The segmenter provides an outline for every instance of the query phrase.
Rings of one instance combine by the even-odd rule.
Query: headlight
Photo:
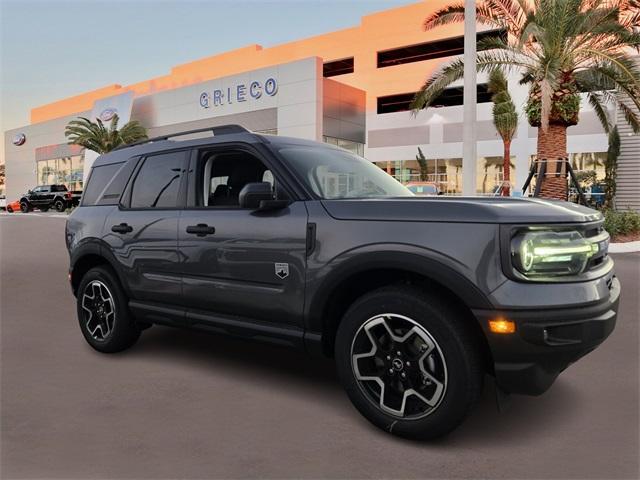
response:
[[[565,231],[561,232],[545,231],[532,231],[518,234],[511,240],[511,257],[513,266],[522,274],[528,277],[537,277],[571,275],[576,275],[583,272],[589,260],[594,254],[598,253],[599,247],[598,243],[593,243],[587,240],[578,231]]]

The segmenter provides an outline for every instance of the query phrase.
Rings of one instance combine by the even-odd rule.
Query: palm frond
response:
[[[116,114],[107,128],[102,120],[98,118],[95,122],[85,117],[81,117],[68,123],[65,129],[65,134],[70,144],[75,144],[96,152],[100,154],[106,153],[123,144],[129,144],[139,140],[147,138],[146,129],[136,121],[127,122],[121,129],[118,129],[119,118]]]

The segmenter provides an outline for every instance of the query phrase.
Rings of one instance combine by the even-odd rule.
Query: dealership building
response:
[[[416,159],[419,147],[427,160],[427,180],[437,182],[446,194],[461,194],[463,172],[475,170],[462,160],[463,91],[461,82],[446,90],[433,107],[414,115],[409,109],[409,102],[428,76],[452,58],[463,53],[463,25],[445,26],[425,33],[421,24],[429,14],[447,4],[449,0],[429,0],[364,16],[358,26],[272,47],[249,46],[173,67],[167,75],[125,86],[115,84],[31,109],[31,124],[5,132],[6,198],[13,199],[38,184],[61,183],[80,191],[95,154],[65,143],[64,129],[68,122],[80,116],[110,120],[116,112],[122,121],[139,120],[148,130],[149,137],[226,124],[239,124],[253,131],[325,141],[361,154],[403,182],[420,179],[421,169]],[[478,76],[476,193],[491,194],[502,181],[502,142],[492,124],[491,104],[484,76]],[[595,170],[603,178],[607,138],[593,109],[583,100],[579,124],[568,129],[568,153],[577,171]],[[623,142],[618,171],[618,206],[640,209],[640,138],[633,134],[616,111],[610,113],[619,120]],[[512,180],[517,190],[524,185],[536,147],[537,129],[529,126],[523,114],[511,146]],[[516,106],[525,104],[528,87],[519,85],[515,74],[509,85]],[[479,25],[478,36],[497,33]]]

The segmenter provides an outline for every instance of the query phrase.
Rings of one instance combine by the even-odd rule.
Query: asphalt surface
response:
[[[461,428],[436,443],[415,443],[392,437],[370,426],[351,405],[339,386],[332,363],[279,347],[160,327],[148,329],[134,348],[117,356],[95,353],[82,339],[76,320],[74,299],[67,284],[67,256],[63,243],[64,219],[45,215],[0,216],[1,478],[524,478],[638,478],[639,425],[638,332],[640,254],[614,255],[623,288],[621,310],[616,330],[604,345],[565,371],[550,391],[538,398],[514,396],[506,412],[497,413],[492,385],[488,383],[479,406]]]

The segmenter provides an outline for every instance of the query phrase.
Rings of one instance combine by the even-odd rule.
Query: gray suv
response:
[[[213,137],[178,141],[177,137],[198,131],[156,138],[103,155],[93,165],[81,203],[66,222],[66,242],[70,255],[69,277],[76,300],[80,328],[87,342],[99,352],[114,353],[134,345],[143,330],[156,323],[275,342],[335,358],[339,377],[355,407],[376,426],[399,436],[431,439],[445,434],[460,424],[479,398],[485,374],[494,375],[499,392],[539,395],[549,388],[559,373],[603,342],[614,328],[620,290],[608,252],[608,238],[601,213],[573,204],[520,198],[417,197],[375,165],[347,151],[321,143],[291,138],[253,134],[236,125],[208,128]]]

